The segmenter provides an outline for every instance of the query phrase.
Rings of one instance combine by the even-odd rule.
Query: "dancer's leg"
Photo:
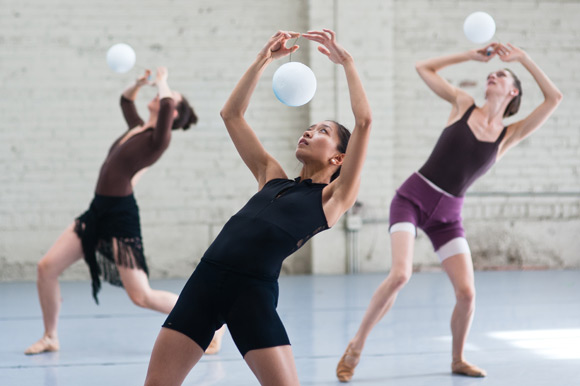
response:
[[[446,258],[442,263],[443,268],[448,275],[454,288],[456,299],[456,304],[451,318],[452,344],[452,371],[455,373],[472,376],[481,377],[486,375],[485,371],[474,366],[465,361],[463,351],[473,318],[475,307],[475,295],[474,276],[471,255],[463,253]]]
[[[213,338],[205,352],[205,354],[211,355],[219,353],[219,352],[221,348],[221,344],[226,327],[225,323],[221,328],[216,331]]]
[[[351,342],[351,346],[356,350],[362,350],[365,342],[372,329],[384,316],[393,305],[398,293],[411,277],[412,271],[412,261],[414,245],[414,236],[408,232],[396,232],[391,235],[392,261],[392,267],[386,279],[382,282],[374,293],[360,326],[355,336]]]
[[[341,382],[348,382],[352,377],[355,367],[358,363],[361,351],[364,347],[365,342],[373,328],[384,316],[393,305],[398,293],[401,289],[408,281],[412,273],[412,263],[414,244],[414,234],[404,231],[399,231],[391,234],[392,266],[388,276],[379,286],[373,295],[357,332],[349,344],[345,353],[339,362],[337,369],[337,376]]]
[[[143,270],[123,267],[118,265],[117,267],[119,271],[123,285],[133,303],[140,307],[147,308],[167,314],[173,309],[178,297],[176,294],[166,291],[151,289],[148,278],[146,274]],[[211,355],[219,352],[221,348],[221,342],[225,329],[225,324],[216,332],[206,352]]]
[[[80,238],[74,231],[74,222],[62,233],[53,245],[39,262],[37,270],[37,286],[39,298],[43,316],[44,330],[43,338],[28,348],[25,352],[27,354],[36,354],[48,351],[57,351],[59,347],[57,332],[58,320],[61,302],[61,296],[58,278],[63,271],[82,257],[82,246]]]
[[[152,353],[145,383],[146,386],[173,386],[181,385],[189,372],[203,355],[203,349],[191,339],[185,335],[172,329],[162,328],[155,343]]]
[[[243,357],[259,381],[261,385],[274,385],[278,386],[291,385],[299,385],[299,381],[292,351],[291,346],[286,345],[274,347],[252,350],[246,353],[247,354]]]
[[[176,294],[166,291],[151,289],[147,275],[143,270],[134,268],[129,268],[118,265],[117,267],[124,287],[133,303],[140,307],[146,308],[168,314],[174,307],[178,297]]]

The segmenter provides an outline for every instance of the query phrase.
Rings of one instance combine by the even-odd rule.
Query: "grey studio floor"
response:
[[[580,385],[580,271],[497,271],[493,272],[476,272],[477,308],[473,325],[466,349],[466,358],[488,370],[488,378],[474,379],[450,374],[450,343],[449,320],[454,300],[452,288],[443,272],[416,273],[400,294],[393,309],[376,327],[368,341],[352,385],[511,385]],[[143,385],[150,353],[164,316],[132,305],[122,290],[105,285],[101,293],[101,306],[96,306],[92,301],[88,282],[63,282],[62,287],[63,304],[60,325],[61,352],[30,356],[23,355],[23,350],[41,336],[41,317],[34,283],[0,283],[0,385],[83,386]],[[373,292],[385,274],[359,274],[348,276],[294,276],[281,278],[279,312],[290,337],[302,385],[338,385],[334,372],[336,364],[349,339],[355,332]],[[219,355],[204,357],[186,378],[184,385],[256,385],[256,380],[240,356],[227,332]],[[153,281],[152,286],[178,292],[186,280]]]

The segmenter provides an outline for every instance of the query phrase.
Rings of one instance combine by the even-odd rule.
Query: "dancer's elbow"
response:
[[[229,108],[225,107],[221,109],[220,114],[221,117],[223,121],[226,121],[234,119],[243,117],[243,114],[239,111]]]
[[[355,126],[358,129],[366,130],[370,130],[372,125],[372,115],[370,112],[360,117],[357,117],[356,121]]]

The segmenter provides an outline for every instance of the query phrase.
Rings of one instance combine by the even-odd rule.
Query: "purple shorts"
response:
[[[453,239],[466,236],[463,228],[461,214],[463,203],[463,197],[454,197],[437,190],[433,187],[417,173],[413,173],[397,190],[390,207],[389,226],[403,222],[409,222],[425,232],[431,241],[435,251]]]

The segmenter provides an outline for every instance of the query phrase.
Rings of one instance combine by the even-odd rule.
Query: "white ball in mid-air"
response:
[[[114,71],[120,73],[124,73],[130,70],[134,65],[136,60],[136,56],[135,52],[132,47],[127,44],[123,43],[119,43],[110,47],[107,53],[106,58],[108,66]]]
[[[480,12],[475,12],[468,15],[464,22],[463,29],[467,38],[474,43],[483,43],[489,41],[495,33],[496,27],[494,20],[488,13],[479,11]]]
[[[272,85],[274,93],[278,100],[286,105],[294,107],[303,105],[309,102],[315,94],[317,85],[316,78],[312,70],[307,66],[298,62],[289,62],[279,67],[273,75]]]

